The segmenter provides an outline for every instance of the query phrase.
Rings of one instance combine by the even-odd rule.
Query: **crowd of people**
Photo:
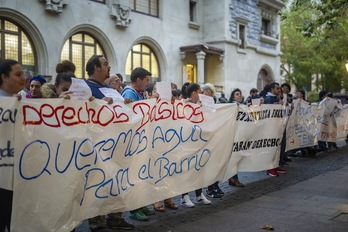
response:
[[[64,98],[69,99],[70,93],[69,89],[75,76],[75,66],[72,62],[65,60],[55,66],[57,74],[55,79],[54,84],[48,83],[44,77],[40,75],[34,75],[28,71],[24,71],[20,64],[14,60],[3,60],[0,64],[0,96],[18,96],[19,99],[28,98]],[[138,101],[150,98],[158,98],[155,83],[150,83],[151,73],[147,70],[143,68],[135,68],[132,72],[130,78],[130,83],[126,85],[121,74],[110,74],[110,65],[104,56],[93,55],[88,61],[86,65],[86,70],[89,78],[85,80],[90,89],[94,98],[105,100],[107,105],[113,103],[113,98],[105,95],[100,89],[103,88],[111,88],[117,91],[124,98],[126,103]],[[241,89],[236,88],[232,92],[228,101],[223,94],[220,98],[217,98],[214,85],[210,83],[206,83],[202,85],[195,83],[184,83],[181,89],[175,83],[171,83],[172,93],[173,98],[187,102],[199,104],[199,93],[212,97],[216,104],[231,103],[250,105],[257,99],[258,104],[284,104],[284,100],[287,104],[291,104],[294,98],[300,98],[306,101],[306,93],[302,90],[298,90],[295,97],[292,97],[290,85],[286,83],[280,84],[274,82],[264,87],[260,93],[256,88],[252,88],[248,97],[244,100]],[[96,231],[103,229],[110,228],[131,230],[135,227],[124,218],[122,212],[116,212],[91,218],[82,222],[79,226],[73,230],[77,232]],[[202,188],[195,190],[195,200],[191,201],[189,193],[182,194],[180,205],[184,207],[192,208],[197,204],[202,204],[207,205],[213,202],[207,198],[220,198],[224,196],[224,193],[219,186],[219,182],[215,182],[208,186],[204,193]],[[158,202],[154,202],[151,208],[146,206],[130,211],[129,215],[132,220],[146,221],[156,212],[163,212],[167,209],[173,210],[177,210],[179,206],[171,198]],[[12,191],[0,188],[0,232],[6,231],[10,231],[11,214],[12,206]],[[279,167],[267,171],[267,175],[274,176],[287,172],[284,167],[288,166],[291,161],[285,151],[285,141],[286,131],[284,131],[283,139],[281,145],[281,151],[279,163]],[[245,187],[236,174],[228,180],[229,185],[236,187]],[[317,149],[324,150],[331,146],[335,146],[335,144],[327,144],[321,141]],[[319,94],[319,102],[331,93],[322,90]]]

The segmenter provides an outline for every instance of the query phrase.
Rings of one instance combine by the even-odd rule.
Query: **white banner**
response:
[[[318,144],[318,140],[323,141],[334,142],[347,139],[348,127],[348,105],[342,106],[336,99],[330,98],[326,98],[318,104],[314,103],[310,104],[302,100],[294,100],[294,108],[288,122],[286,130],[287,138],[286,151],[301,148],[314,146]]]
[[[348,105],[344,105],[343,109],[338,111],[334,116],[335,116],[337,128],[337,140],[348,140],[347,136],[348,132]]]
[[[234,131],[237,108],[221,104],[214,113],[201,111],[200,106],[176,101],[174,105],[164,100],[156,104],[154,99],[126,105],[119,103],[106,106],[104,101],[98,100],[91,102],[72,101],[61,99],[38,99],[20,101],[16,127],[16,162],[14,192],[14,206],[12,226],[13,231],[71,231],[81,220],[113,212],[131,210],[173,196],[207,186],[217,180],[223,180],[236,174],[236,168],[230,167]]]
[[[0,139],[0,188],[10,190],[12,190],[13,186],[13,177],[14,155],[14,134],[15,120],[17,112],[17,105],[18,99],[15,97],[2,97],[0,101],[0,130],[1,134]]]
[[[330,98],[325,98],[324,100],[319,103],[317,110],[318,110],[317,115],[318,140],[321,141],[336,142],[337,136],[337,126],[335,114],[339,111],[342,107],[336,99]]]
[[[270,105],[252,106],[248,107],[244,105],[240,105],[238,115],[236,119],[236,129],[233,147],[233,155],[232,157],[238,165],[238,171],[256,171],[272,169],[279,166],[279,159],[281,143],[283,135],[284,127],[287,117],[285,117],[285,107],[278,105]]]
[[[318,129],[317,128],[317,105],[312,105],[305,101],[300,99],[293,101],[294,107],[290,116],[286,129],[286,150],[291,150],[299,148],[310,147],[315,145],[318,143],[317,138]]]
[[[60,99],[24,99],[18,103],[17,98],[0,98],[2,107],[0,128],[1,160],[1,172],[0,181],[2,188],[11,187],[13,169],[14,173],[13,187],[14,193],[12,223],[12,231],[70,231],[84,219],[113,212],[121,212],[130,210],[209,185],[216,181],[223,181],[241,171],[257,171],[270,169],[278,166],[280,145],[286,120],[284,106],[276,105],[266,105],[249,107],[232,104],[217,104],[214,111],[205,111],[199,106],[191,103],[149,100],[136,102],[128,105],[121,103],[106,105],[104,101],[96,100],[89,102]],[[288,123],[288,139],[293,149],[312,144],[319,132],[317,121],[327,124],[329,129],[333,126],[337,127],[336,139],[343,139],[347,137],[348,128],[347,109],[339,110],[327,103],[318,108],[302,102],[295,107]],[[330,112],[329,116],[335,118],[335,123],[326,123],[328,117],[317,114],[324,108]],[[314,137],[306,142],[304,135]]]

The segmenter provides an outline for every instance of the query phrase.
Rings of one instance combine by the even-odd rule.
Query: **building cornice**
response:
[[[285,7],[285,3],[281,0],[258,0],[258,5],[261,6],[268,8],[272,8],[274,10],[279,11],[283,8]]]

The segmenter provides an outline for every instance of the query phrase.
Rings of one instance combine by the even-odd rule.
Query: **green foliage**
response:
[[[348,89],[348,73],[345,69],[345,63],[348,58],[348,20],[346,14],[348,11],[348,1],[336,0],[338,1],[324,0],[320,1],[300,0],[294,0],[291,6],[282,13],[281,31],[282,69],[286,74],[285,76],[287,81],[293,84],[299,89],[305,87],[310,90],[311,82],[316,82],[316,90],[321,89],[325,89],[334,92],[340,92],[342,88]]]
[[[307,92],[308,96],[307,94],[308,100],[310,102],[315,102],[317,101],[319,97],[319,93],[316,91],[309,91]]]
[[[304,19],[303,23],[300,26],[302,31],[304,35],[310,37],[315,36],[317,28],[324,28],[328,30],[334,30],[338,28],[340,23],[340,18],[345,18],[347,14],[348,4],[348,0],[294,0],[291,5],[291,11],[295,11],[300,12],[309,10],[314,13],[308,17]]]

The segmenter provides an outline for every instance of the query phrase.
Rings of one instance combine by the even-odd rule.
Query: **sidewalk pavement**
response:
[[[207,216],[195,221],[178,226],[173,231],[177,232],[180,231],[226,231],[243,232],[266,231],[260,228],[267,225],[280,232],[287,231],[324,232],[341,232],[348,231],[348,165],[343,168],[313,178],[299,183],[279,191],[273,192],[253,200]]]
[[[344,146],[336,151],[320,153],[314,157],[294,158],[286,174],[282,174],[278,177],[267,176],[266,172],[240,173],[239,178],[247,187],[239,188],[229,186],[227,182],[219,183],[225,194],[224,198],[212,199],[212,205],[197,205],[193,208],[185,208],[181,205],[178,210],[171,210],[151,216],[150,221],[142,222],[126,219],[135,225],[135,231],[162,231],[166,232],[225,231],[243,232],[266,231],[262,226],[270,226],[274,231],[283,232],[301,231],[308,232],[341,232],[348,231],[348,146]],[[178,204],[181,196],[177,196],[173,200]],[[126,218],[127,213],[123,213]]]

